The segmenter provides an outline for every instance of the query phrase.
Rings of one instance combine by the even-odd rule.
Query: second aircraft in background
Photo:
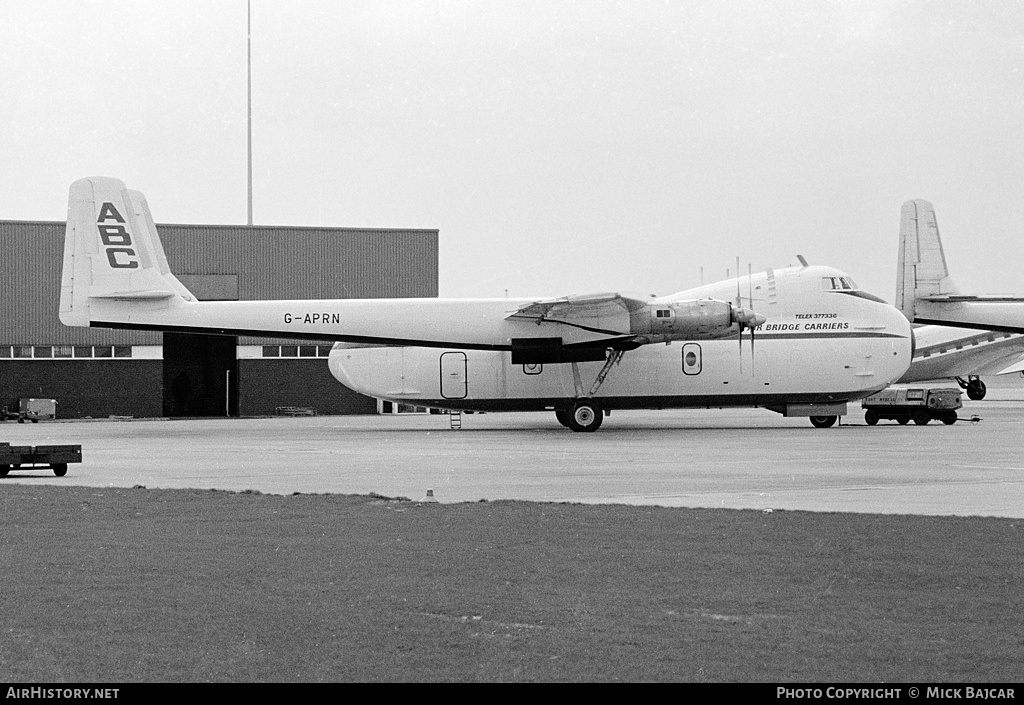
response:
[[[950,277],[932,203],[918,199],[906,202],[902,207],[896,299],[896,304],[916,326],[914,331],[916,345],[911,367],[898,382],[907,383],[948,378],[955,379],[973,400],[983,399],[987,391],[980,375],[1003,375],[1024,371],[1024,297],[1000,295],[963,295]]]

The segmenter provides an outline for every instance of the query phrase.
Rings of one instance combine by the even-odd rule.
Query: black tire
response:
[[[52,465],[53,473],[58,477],[64,477],[67,473],[68,465],[65,463],[59,463]]]
[[[910,418],[906,416],[902,416],[898,418],[897,417],[897,422],[901,425],[907,425],[909,422]]]
[[[931,419],[929,412],[925,409],[917,409],[912,414],[912,419],[915,424],[920,425],[927,425]]]
[[[601,426],[603,419],[603,414],[600,408],[591,400],[579,400],[573,407],[568,416],[568,427],[575,432],[594,432]]]
[[[569,417],[570,411],[567,409],[556,409],[555,414],[556,418],[560,424],[564,427],[569,427]]]
[[[968,397],[972,400],[982,400],[985,398],[987,391],[986,385],[980,379],[968,383],[966,390]]]
[[[957,415],[955,411],[949,411],[944,413],[941,418],[942,423],[947,425],[951,425],[955,423],[958,419]]]
[[[827,428],[833,426],[836,422],[838,418],[837,416],[811,416],[809,418],[812,425],[817,428]]]
[[[32,423],[38,423],[38,419],[31,419]]]
[[[0,477],[6,477],[10,470],[10,466],[6,464],[0,464]]]
[[[868,409],[865,413],[865,421],[868,425],[873,426],[877,424],[879,420],[879,416],[877,412],[872,409]]]

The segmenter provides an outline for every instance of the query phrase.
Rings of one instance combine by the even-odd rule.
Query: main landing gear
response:
[[[592,399],[576,399],[571,409],[560,409],[555,412],[557,420],[564,426],[576,432],[592,432],[599,429],[603,420],[603,411]]]
[[[987,390],[986,386],[982,380],[976,375],[969,375],[966,381],[960,377],[955,378],[959,386],[967,392],[967,396],[972,400],[982,400],[986,396]]]
[[[577,396],[568,407],[556,409],[555,414],[559,423],[575,432],[593,432],[599,429],[603,421],[604,411],[593,398],[605,380],[612,367],[619,363],[624,353],[622,350],[609,350],[604,364],[588,393],[584,393],[583,387],[577,362],[571,362],[575,388]]]

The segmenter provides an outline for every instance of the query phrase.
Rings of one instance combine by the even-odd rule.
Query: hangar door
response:
[[[229,336],[164,332],[163,339],[163,411],[165,416],[176,417],[206,416],[211,417],[238,416],[237,336]]]

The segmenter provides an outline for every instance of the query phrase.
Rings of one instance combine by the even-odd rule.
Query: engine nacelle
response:
[[[765,319],[747,309],[738,308],[727,302],[710,299],[701,299],[650,305],[630,312],[630,332],[638,335],[637,342],[643,344],[676,340],[693,340],[721,338],[736,334],[741,327],[757,328]]]

